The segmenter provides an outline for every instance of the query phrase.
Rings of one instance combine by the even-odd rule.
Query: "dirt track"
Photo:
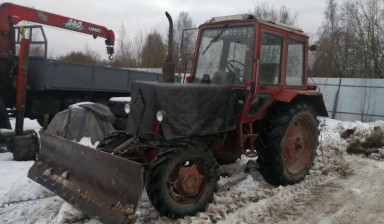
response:
[[[377,223],[384,223],[384,171],[383,162],[379,162],[368,159],[364,159],[354,156],[349,156],[347,159],[351,168],[350,173],[343,178],[335,178],[327,184],[313,187],[310,194],[302,200],[293,204],[285,209],[281,207],[273,216],[278,216],[274,221],[281,223],[343,223],[347,224],[354,223],[366,224]],[[288,218],[284,219],[287,210],[292,212]]]
[[[145,197],[143,200],[141,210],[146,212],[140,216],[139,222],[144,223],[156,222],[161,223],[203,223],[207,222],[230,223],[336,223],[344,224],[355,223],[384,223],[384,162],[356,156],[345,156],[345,164],[349,167],[347,172],[337,173],[330,173],[325,176],[314,173],[304,182],[292,186],[275,188],[261,180],[259,175],[256,171],[252,178],[240,175],[236,179],[241,180],[246,187],[236,186],[229,190],[224,188],[230,188],[231,182],[226,183],[219,190],[214,201],[208,208],[207,212],[199,214],[195,217],[189,217],[176,221],[164,217],[160,217]]]

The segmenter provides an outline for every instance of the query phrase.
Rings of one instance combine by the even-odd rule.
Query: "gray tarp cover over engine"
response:
[[[141,81],[132,83],[132,94],[131,109],[127,131],[138,137],[149,138],[154,137],[148,133],[152,133],[154,128],[154,121],[157,111],[162,110],[165,112],[165,118],[162,124],[164,135],[167,140],[184,137],[199,135],[199,136],[223,132],[235,129],[232,100],[232,92],[230,87],[226,86],[207,84],[186,84],[170,83],[148,82]]]
[[[73,140],[80,141],[84,137],[90,137],[93,144],[94,142],[100,141],[107,135],[108,135],[115,131],[112,125],[115,119],[114,115],[112,113],[107,106],[101,104],[93,103],[82,103],[80,104],[76,104],[71,106],[67,109],[56,114],[45,131],[46,133],[55,135],[60,136],[69,140]]]

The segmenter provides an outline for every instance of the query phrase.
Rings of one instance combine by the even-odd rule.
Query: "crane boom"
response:
[[[47,25],[77,32],[92,35],[94,38],[99,37],[106,38],[105,42],[107,46],[107,53],[111,56],[113,53],[113,47],[115,40],[115,36],[113,31],[106,28],[106,27],[84,21],[47,12],[14,4],[10,3],[4,3],[0,5],[0,34],[7,34],[12,33],[13,26],[22,21],[28,21]],[[14,48],[11,46],[7,46],[8,50],[14,51]],[[5,57],[4,56],[10,52],[1,52],[1,56]],[[12,40],[7,41],[9,45],[12,45]],[[14,38],[14,36],[8,34],[9,38]]]
[[[25,38],[25,34],[22,30],[19,30],[22,37],[20,44],[20,52],[18,57],[16,57],[15,33],[14,26],[22,21],[26,21],[43,24],[90,35],[94,37],[103,37],[107,46],[107,53],[111,59],[114,52],[113,46],[115,39],[114,32],[103,26],[68,17],[26,7],[10,3],[4,3],[0,5],[0,85],[7,86],[12,86],[15,82],[15,89],[16,101],[15,105],[16,123],[15,132],[18,137],[24,134],[23,129],[24,115],[26,107],[28,76],[28,68],[30,40]],[[19,144],[23,144],[29,141],[21,139]],[[14,73],[17,66],[17,74]]]

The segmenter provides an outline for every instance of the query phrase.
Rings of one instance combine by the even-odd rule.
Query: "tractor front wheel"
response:
[[[315,113],[307,104],[300,103],[285,105],[278,105],[271,110],[264,122],[262,131],[259,137],[257,149],[259,154],[258,161],[260,171],[265,179],[269,182],[275,185],[284,185],[296,183],[304,179],[313,163],[318,143],[318,124]]]
[[[208,203],[212,202],[214,193],[217,189],[217,182],[219,178],[218,171],[218,164],[212,152],[206,149],[196,146],[189,146],[185,148],[180,148],[168,149],[164,151],[160,151],[156,160],[152,161],[147,176],[147,183],[146,188],[148,196],[155,208],[163,215],[171,217],[183,217],[187,215],[194,215],[198,212],[203,211]]]

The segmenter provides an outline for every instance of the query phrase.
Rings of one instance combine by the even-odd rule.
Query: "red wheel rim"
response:
[[[172,170],[169,177],[168,186],[169,192],[171,197],[176,201],[183,204],[189,204],[194,202],[198,198],[199,198],[203,191],[205,186],[204,169],[202,162],[190,160],[184,160],[176,165]]]
[[[313,140],[312,133],[313,131],[310,127],[309,121],[303,117],[295,120],[289,126],[285,137],[283,149],[284,149],[283,154],[284,159],[286,168],[288,172],[294,175],[300,173],[306,169],[311,160],[312,154]]]

